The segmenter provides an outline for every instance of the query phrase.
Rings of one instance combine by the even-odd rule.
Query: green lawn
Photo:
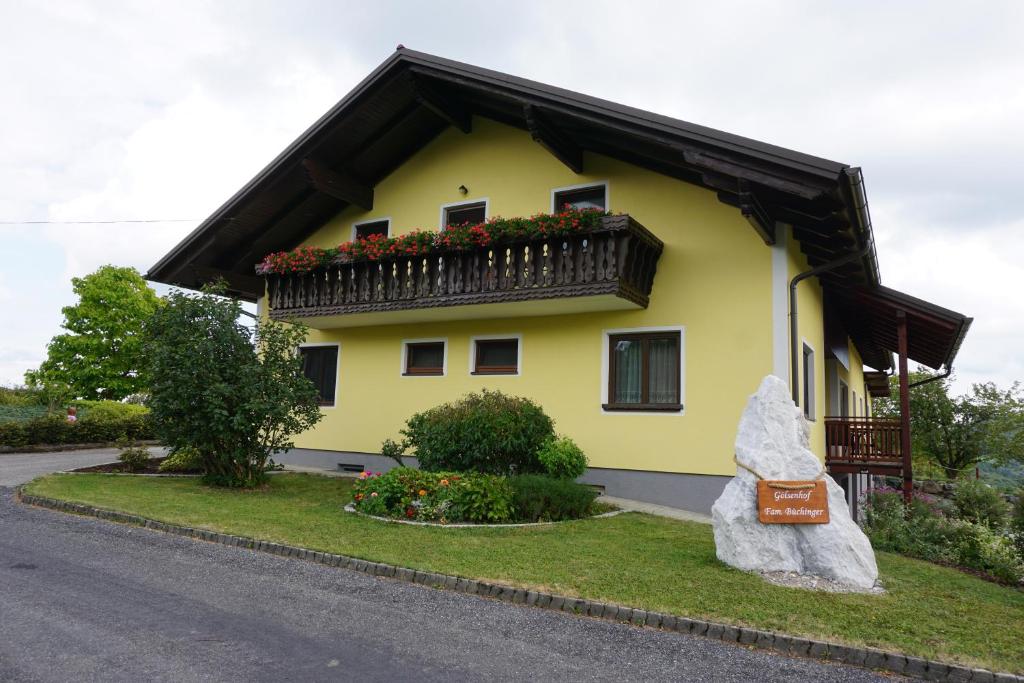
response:
[[[267,492],[217,491],[194,480],[91,475],[51,475],[29,484],[30,493],[120,510],[160,520],[432,571],[526,586],[653,610],[817,638],[898,650],[914,655],[1004,671],[1024,672],[1024,591],[995,585],[956,571],[883,552],[877,557],[887,595],[820,594],[769,585],[755,576],[729,568],[717,561],[710,526],[633,513],[543,527],[512,529],[447,529],[388,524],[344,513],[340,507],[349,501],[350,480],[293,474],[275,476]]]

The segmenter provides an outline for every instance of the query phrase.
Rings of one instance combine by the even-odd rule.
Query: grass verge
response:
[[[1024,591],[995,585],[954,570],[887,553],[877,554],[886,595],[821,594],[770,585],[755,576],[729,568],[716,559],[710,526],[632,513],[604,519],[583,520],[546,527],[511,529],[450,529],[389,524],[341,512],[341,506],[350,500],[350,480],[293,474],[275,476],[266,491],[246,492],[209,488],[194,479],[132,477],[86,474],[46,476],[29,484],[29,493],[123,511],[162,521],[284,543],[413,568],[499,582],[648,609],[809,637],[896,650],[912,655],[1001,671],[1024,672]]]

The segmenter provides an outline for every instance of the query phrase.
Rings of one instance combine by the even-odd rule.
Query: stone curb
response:
[[[132,525],[181,536],[293,558],[423,585],[535,607],[710,638],[749,647],[774,651],[784,655],[814,659],[885,671],[925,680],[982,683],[1024,683],[1024,676],[938,662],[873,648],[864,648],[791,636],[779,633],[677,616],[612,604],[408,568],[292,546],[155,521],[144,517],[24,493],[19,486],[17,496],[20,503]]]

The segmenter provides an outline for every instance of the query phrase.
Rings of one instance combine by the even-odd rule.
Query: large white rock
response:
[[[738,466],[736,474],[712,508],[712,514],[717,557],[723,562],[743,570],[765,572],[792,572],[815,575],[867,590],[874,586],[878,574],[874,554],[868,539],[851,518],[842,488],[829,475],[824,477],[828,491],[830,520],[828,524],[763,524],[758,521],[756,476]],[[735,446],[737,460],[772,480],[813,480],[822,470],[822,464],[809,449],[809,425],[790,397],[788,385],[778,377],[768,376],[749,400],[740,420]]]

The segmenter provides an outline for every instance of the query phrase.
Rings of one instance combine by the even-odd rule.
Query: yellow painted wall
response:
[[[373,212],[348,207],[305,242],[328,247],[350,239],[352,223],[390,217],[393,235],[415,228],[437,229],[442,204],[487,197],[490,215],[517,216],[550,210],[551,189],[594,181],[608,181],[609,210],[631,214],[666,243],[648,310],[311,331],[308,342],[340,342],[340,368],[336,407],[324,409],[324,419],[316,428],[296,438],[297,447],[378,453],[383,439],[394,438],[408,415],[484,386],[536,399],[555,420],[557,430],[574,438],[587,453],[592,466],[661,471],[731,475],[735,429],[745,401],[772,367],[770,251],[738,211],[719,202],[713,192],[603,156],[585,153],[585,174],[575,175],[530,138],[528,133],[477,117],[470,136],[450,128],[375,187]],[[606,414],[601,411],[603,331],[607,329],[684,326],[684,414]],[[522,333],[522,366],[520,376],[473,376],[468,372],[471,335]],[[401,377],[402,339],[447,337],[448,371],[445,377]],[[458,193],[460,184],[470,189],[466,197]]]
[[[805,342],[814,352],[814,371],[815,403],[811,423],[810,442],[811,450],[824,461],[825,447],[825,437],[824,418],[827,406],[826,397],[827,391],[825,373],[824,306],[821,284],[817,276],[801,281],[797,287],[798,327],[799,344],[797,360],[799,367],[801,406],[802,407],[802,390],[804,376],[802,346]],[[799,243],[792,239],[789,244],[789,279],[810,268],[805,255],[799,250]]]

